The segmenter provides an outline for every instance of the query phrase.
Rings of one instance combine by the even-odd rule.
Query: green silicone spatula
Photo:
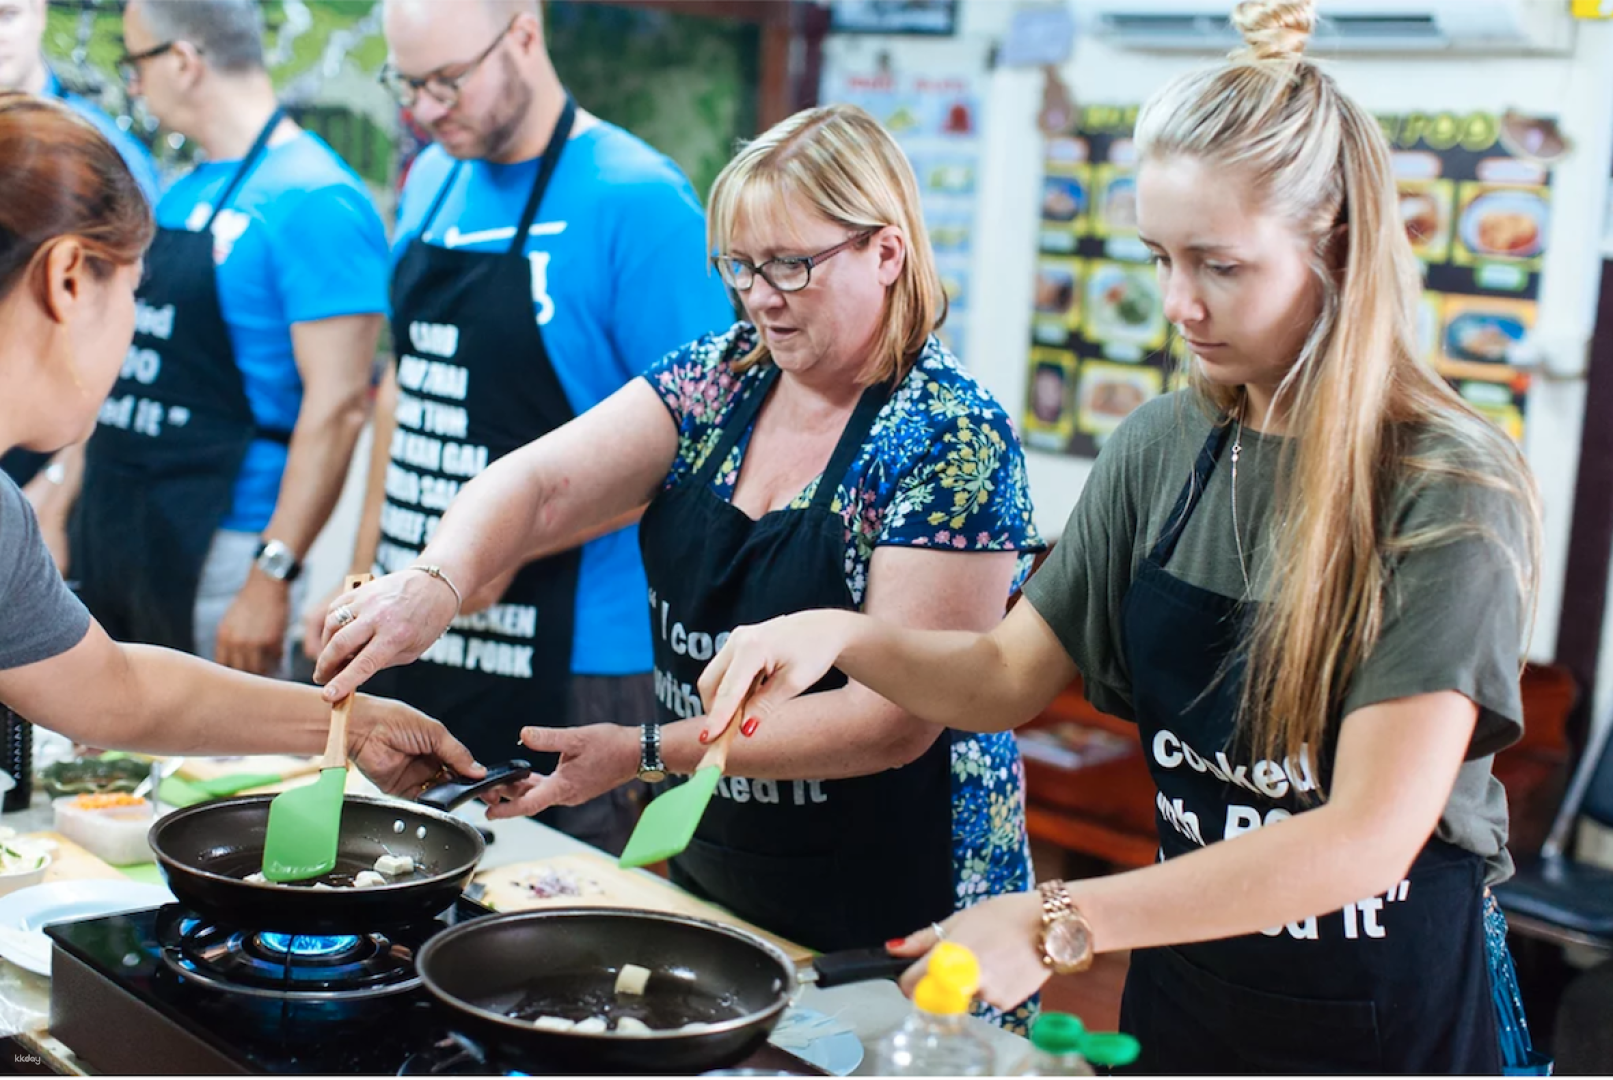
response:
[[[724,772],[730,746],[745,717],[750,698],[758,685],[754,682],[729,725],[707,749],[689,780],[661,794],[647,804],[619,859],[619,866],[626,868],[639,867],[660,862],[683,852],[688,846]]]
[[[281,882],[304,880],[326,874],[335,867],[347,774],[347,726],[353,698],[349,694],[332,707],[330,730],[319,776],[313,783],[280,793],[271,801],[265,842],[262,872],[268,881]],[[350,591],[370,581],[370,574],[348,576],[345,587]]]

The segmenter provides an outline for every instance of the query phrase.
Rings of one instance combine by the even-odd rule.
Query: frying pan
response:
[[[451,905],[469,883],[486,845],[475,827],[447,812],[483,791],[527,777],[531,767],[523,760],[489,768],[486,778],[473,782],[451,781],[423,791],[415,804],[353,796],[345,797],[335,870],[317,880],[336,886],[349,885],[358,871],[372,868],[381,854],[412,856],[417,869],[378,887],[317,889],[305,884],[252,883],[243,879],[261,869],[271,795],[248,796],[195,805],[160,818],[147,834],[150,846],[175,898],[204,916],[229,925],[307,934],[351,933],[432,918]]]
[[[415,957],[422,984],[505,1062],[534,1069],[635,1074],[658,1072],[696,1073],[736,1064],[761,1048],[803,981],[827,986],[899,976],[914,960],[890,956],[883,948],[825,954],[800,974],[785,952],[750,932],[682,915],[622,909],[563,908],[492,915],[461,923],[432,937]],[[532,1021],[542,1015],[577,1020],[600,1015],[615,1019],[629,1015],[657,1030],[648,1035],[592,1034],[536,1028]],[[643,995],[616,995],[616,976],[628,962],[652,970]],[[673,1030],[692,1021],[710,1025],[695,1032]]]

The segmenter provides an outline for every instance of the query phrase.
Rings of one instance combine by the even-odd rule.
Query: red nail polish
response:
[[[698,739],[699,743],[704,744],[708,743],[709,739],[709,735],[707,731],[703,730],[699,733]]]
[[[892,939],[886,942],[886,949],[894,949],[899,948],[905,943],[906,939],[905,937]]]
[[[741,734],[747,737],[752,737],[759,726],[759,718],[752,717],[746,720],[741,728]]]

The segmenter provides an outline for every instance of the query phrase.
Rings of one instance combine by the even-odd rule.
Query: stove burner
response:
[[[254,936],[253,942],[272,955],[294,957],[300,960],[312,960],[343,956],[361,947],[361,938],[356,935],[331,936],[293,935],[270,932],[263,932]]]
[[[413,964],[414,949],[382,932],[359,935],[321,936],[238,930],[214,924],[175,908],[165,908],[157,926],[164,964],[187,982],[223,993],[281,1000],[326,1001],[356,1001],[405,993],[420,986]]]
[[[454,1032],[448,1032],[428,1046],[410,1055],[398,1071],[398,1076],[463,1075],[525,1077],[532,1074],[506,1069],[490,1062],[483,1048],[474,1040]]]

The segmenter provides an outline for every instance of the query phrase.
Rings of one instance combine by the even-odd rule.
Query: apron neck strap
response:
[[[1230,417],[1221,417],[1212,428],[1198,455],[1191,475],[1184,486],[1168,519],[1166,527],[1149,554],[1149,560],[1161,566],[1169,560],[1188,520],[1206,488],[1221,452],[1231,434],[1232,426]]]
[[[702,465],[695,478],[698,485],[709,484],[740,438],[751,426],[779,376],[779,370],[776,365],[770,365],[759,377],[755,386],[723,424],[717,443]]]
[[[844,477],[849,471],[859,453],[879,413],[890,395],[893,386],[890,380],[882,380],[866,388],[845,427],[828,464],[820,479],[812,503],[812,509],[829,510]]]
[[[236,191],[261,157],[273,133],[285,117],[284,106],[278,106],[260,131],[220,197],[216,202],[213,210],[201,232],[210,231],[218,215],[229,203]]]
[[[461,160],[455,162],[446,178],[439,188],[427,212],[422,221],[417,235],[423,239],[451,189],[459,177],[465,162]]]
[[[535,218],[548,184],[569,139],[575,116],[576,108],[575,102],[568,91],[562,111],[542,156],[536,176],[514,236],[508,254],[513,257],[519,258],[523,256],[526,237]]]

